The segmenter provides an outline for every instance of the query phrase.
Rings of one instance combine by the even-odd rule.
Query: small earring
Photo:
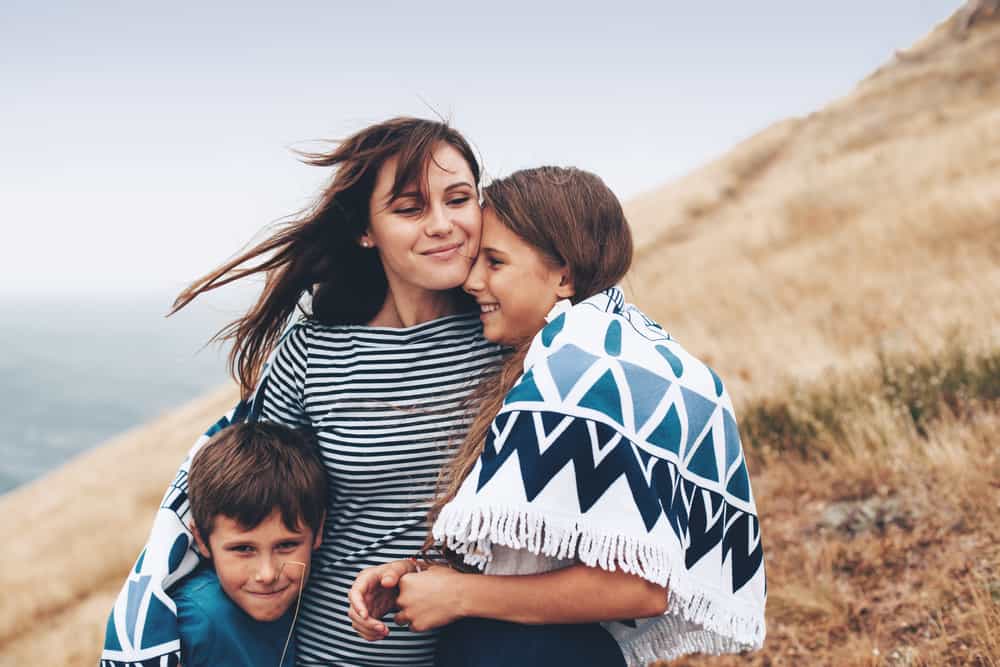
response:
[[[367,240],[363,240],[361,243],[362,247],[367,248],[369,248],[371,245],[369,241]]]

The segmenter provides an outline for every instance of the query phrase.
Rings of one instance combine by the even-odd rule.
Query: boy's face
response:
[[[248,530],[226,515],[215,516],[214,527],[206,544],[195,529],[195,540],[203,554],[210,554],[222,588],[229,598],[256,621],[273,621],[281,617],[296,600],[300,589],[304,585],[313,550],[319,547],[322,537],[322,530],[314,536],[312,530],[299,524],[298,530],[289,530],[283,522],[279,511],[275,510],[255,528]]]

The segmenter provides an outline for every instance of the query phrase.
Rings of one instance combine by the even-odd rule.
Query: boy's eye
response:
[[[254,551],[254,547],[247,545],[235,545],[230,547],[229,546],[229,550],[234,552],[241,553],[251,553]]]
[[[297,549],[302,543],[298,541],[286,541],[279,544],[277,548],[280,550],[285,550],[285,551]]]

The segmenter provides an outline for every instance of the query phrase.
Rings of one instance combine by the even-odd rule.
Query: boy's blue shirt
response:
[[[181,663],[184,667],[233,666],[246,666],[277,667],[292,623],[294,607],[278,620],[270,622],[256,621],[233,602],[222,589],[217,576],[210,564],[205,564],[179,582],[169,593],[176,604],[181,645]],[[293,640],[280,667],[293,667],[295,660],[295,645]]]

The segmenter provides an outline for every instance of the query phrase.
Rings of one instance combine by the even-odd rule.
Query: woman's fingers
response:
[[[372,618],[362,619],[353,608],[349,608],[348,614],[354,628],[358,634],[368,641],[372,641],[383,638],[388,635],[388,629],[385,624],[378,620]]]
[[[349,602],[352,609],[356,611],[361,618],[368,618],[369,612],[367,599],[378,584],[379,580],[379,573],[376,568],[367,568],[359,573],[348,594]]]
[[[393,561],[382,566],[382,575],[380,581],[381,585],[386,588],[391,588],[397,586],[401,577],[413,571],[413,568],[410,562],[404,560],[402,561]]]

